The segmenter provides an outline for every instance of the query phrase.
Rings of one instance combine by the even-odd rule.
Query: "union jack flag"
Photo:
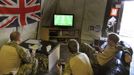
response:
[[[41,0],[0,0],[0,28],[7,27],[15,27],[20,26],[22,27],[28,24],[33,23],[39,21],[40,21],[40,12],[41,4]]]

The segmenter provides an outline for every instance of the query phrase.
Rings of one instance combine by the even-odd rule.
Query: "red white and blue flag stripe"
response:
[[[34,23],[35,22],[40,21],[40,14],[41,4],[41,0],[0,0],[0,28],[7,27],[15,27],[20,26],[22,27],[28,24]]]

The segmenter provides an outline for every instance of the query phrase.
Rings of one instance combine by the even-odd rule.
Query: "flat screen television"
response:
[[[54,26],[65,27],[72,27],[74,23],[74,15],[72,14],[54,14]]]

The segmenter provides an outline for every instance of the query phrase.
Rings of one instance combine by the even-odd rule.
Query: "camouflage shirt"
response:
[[[93,75],[93,72],[90,61],[88,57],[85,53],[74,53],[76,54],[72,54],[69,59],[65,65],[65,69],[64,70],[63,75]]]
[[[38,64],[37,62],[39,61],[34,57],[32,57],[29,51],[29,50],[26,49],[20,46],[14,41],[12,42],[5,44],[16,48],[16,50],[21,60],[20,66],[18,71],[16,75],[30,75],[28,74],[32,75],[36,75]]]
[[[33,59],[31,56],[30,52],[26,49],[25,49],[17,44],[14,40],[13,42],[10,42],[5,45],[8,45],[16,48],[17,52],[19,55],[22,63],[32,63]]]

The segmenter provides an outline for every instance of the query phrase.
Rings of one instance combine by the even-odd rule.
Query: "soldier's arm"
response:
[[[32,63],[33,58],[31,56],[30,52],[27,50],[19,46],[17,47],[18,51],[20,57],[24,63]]]

